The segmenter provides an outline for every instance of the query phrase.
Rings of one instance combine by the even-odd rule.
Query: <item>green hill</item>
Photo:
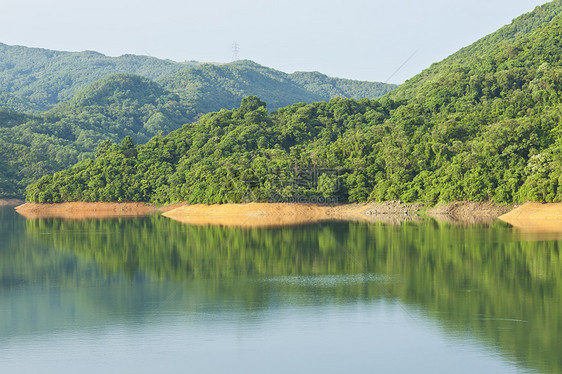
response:
[[[60,102],[68,100],[80,89],[106,76],[121,73],[138,74],[154,80],[172,74],[189,65],[189,63],[181,63],[144,56],[126,55],[118,57],[109,57],[93,51],[75,52],[66,52],[19,46],[11,46],[0,43],[0,92],[10,94],[28,103],[29,108],[22,108],[11,103],[0,96],[0,105],[16,110],[29,109],[36,111],[48,110]]]
[[[23,197],[24,187],[43,175],[67,168],[80,160],[93,156],[97,145],[103,141],[116,142],[129,135],[135,143],[144,143],[158,133],[166,134],[210,111],[236,107],[244,96],[257,92],[278,107],[294,103],[326,100],[335,95],[351,95],[377,97],[393,89],[394,85],[343,80],[324,76],[322,86],[351,86],[355,89],[331,90],[309,83],[305,87],[290,80],[291,75],[248,61],[240,61],[229,64],[178,63],[146,57],[128,55],[114,59],[94,52],[71,53],[21,47],[13,47],[0,44],[0,105],[30,115],[23,115],[7,110],[0,112],[0,155],[4,163],[0,168],[0,197]],[[133,72],[143,76],[122,73],[105,76],[120,71]],[[52,109],[41,114],[31,114],[46,108]]]
[[[303,87],[307,90],[319,96],[323,97],[324,101],[337,97],[358,99],[367,98],[372,99],[380,97],[389,92],[391,87],[392,89],[396,88],[392,85],[381,83],[374,83],[371,85],[366,85],[362,82],[347,79],[333,78],[318,72],[296,72],[289,75],[289,79],[293,82]]]
[[[359,99],[364,98],[377,98],[396,88],[396,85],[373,82],[365,82],[334,78],[318,73],[299,73],[289,74],[269,68],[247,60],[225,64],[203,64],[185,69],[173,75],[160,79],[159,83],[170,90],[177,93],[188,106],[194,118],[208,112],[238,107],[242,99],[247,96],[256,95],[268,103],[268,107],[273,110],[299,102],[310,103],[320,101],[326,101],[336,97],[342,97]]]
[[[0,108],[0,157],[3,161],[0,166],[0,197],[21,196],[25,186],[43,175],[66,168],[80,160],[93,156],[97,145],[104,141],[119,141],[126,136],[131,136],[133,140],[142,144],[158,133],[167,133],[188,121],[184,108],[179,102],[178,96],[168,91],[149,79],[134,75],[121,74],[105,78],[78,92],[72,100],[60,104],[48,112],[38,115],[19,113]]]
[[[562,129],[561,125],[562,63],[562,4],[557,0],[517,19],[513,23],[415,77],[390,96],[377,100],[333,99],[329,103],[297,104],[268,113],[263,102],[255,97],[246,98],[239,109],[208,114],[196,123],[187,125],[165,137],[159,136],[133,150],[129,141],[103,149],[95,160],[87,160],[66,171],[47,176],[28,188],[28,201],[127,200],[163,202],[180,201],[215,203],[253,200],[268,201],[317,201],[327,198],[331,201],[354,201],[400,199],[407,201],[493,200],[506,203],[525,200],[562,201]]]
[[[194,61],[181,63],[146,56],[126,55],[118,57],[109,57],[94,51],[74,52],[66,52],[19,46],[11,46],[0,43],[0,106],[19,111],[40,112],[50,109],[61,102],[69,100],[81,89],[98,80],[119,73],[136,74],[154,80],[160,80],[168,88],[172,88],[186,100],[186,104],[192,109],[192,117],[211,111],[238,106],[242,98],[249,95],[261,95],[270,102],[272,107],[289,105],[299,101],[310,102],[324,100],[337,96],[359,98],[373,98],[381,96],[397,86],[381,83],[350,81],[326,77],[320,88],[315,83],[292,80],[288,74],[247,61],[239,61],[229,64],[201,64]],[[325,85],[340,86],[342,81],[349,82],[344,85],[357,87],[353,90],[331,89]]]

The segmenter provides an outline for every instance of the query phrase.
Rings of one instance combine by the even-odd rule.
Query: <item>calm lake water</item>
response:
[[[295,227],[256,229],[187,226],[159,216],[129,219],[73,221],[24,219],[8,208],[0,208],[0,373],[340,373],[367,372],[394,373],[562,373],[562,275],[561,242],[553,240],[529,241],[505,224],[461,226],[429,221],[396,225],[333,222]]]

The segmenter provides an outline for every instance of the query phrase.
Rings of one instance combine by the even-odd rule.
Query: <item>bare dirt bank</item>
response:
[[[500,216],[499,218],[526,233],[535,233],[539,234],[544,233],[562,233],[562,203],[551,203],[545,204],[532,202],[528,202],[504,215]]]
[[[17,206],[23,204],[24,202],[23,200],[15,199],[0,199],[0,207],[7,206]]]
[[[197,225],[214,225],[248,227],[268,227],[294,225],[332,220],[338,220],[372,222],[380,222],[396,224],[409,221],[420,221],[424,212],[437,219],[458,223],[488,223],[510,210],[510,207],[484,203],[459,202],[433,208],[426,212],[427,207],[422,204],[405,204],[400,201],[390,201],[383,203],[373,203],[326,206],[311,204],[279,203],[257,203],[210,205],[178,203],[162,207],[138,202],[119,203],[99,202],[75,202],[55,204],[26,203],[15,208],[17,212],[30,219],[45,218],[57,218],[77,220],[95,218],[132,217],[163,212],[166,217],[188,224]]]
[[[320,221],[326,218],[326,210],[322,207],[314,205],[294,204],[280,204],[248,203],[250,204],[194,205],[186,205],[172,210],[162,215],[180,222],[193,225],[214,225],[248,227],[264,227],[302,224],[309,222]]]
[[[184,205],[162,214],[167,217],[190,225],[213,225],[247,227],[272,227],[305,224],[333,220],[372,221],[395,223],[421,219],[417,213],[420,207],[419,205],[406,205],[399,202],[388,202],[380,204],[354,204],[334,206],[324,206],[312,204],[277,203],[257,203],[210,205]]]
[[[66,203],[50,204],[26,203],[15,208],[18,213],[29,219],[52,218],[72,219],[75,220],[95,218],[132,217],[155,213],[159,210],[153,205],[135,202],[114,203],[104,202],[68,202]]]

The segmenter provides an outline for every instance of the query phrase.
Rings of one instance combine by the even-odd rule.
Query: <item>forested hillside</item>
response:
[[[340,202],[397,199],[412,201],[490,200],[507,203],[527,200],[562,201],[562,128],[561,123],[562,65],[562,2],[556,1],[515,20],[513,24],[482,40],[457,55],[435,65],[410,81],[389,97],[373,100],[333,99],[329,103],[297,104],[268,113],[263,102],[255,97],[246,98],[239,109],[207,114],[199,122],[187,125],[165,137],[157,136],[145,145],[133,147],[129,138],[117,145],[101,147],[95,160],[86,160],[66,171],[47,176],[28,188],[27,200],[40,202],[81,200],[102,201],[128,200],[163,202],[181,201],[215,203],[252,200],[277,201],[336,199]]]
[[[342,79],[329,77],[324,74],[317,72],[296,72],[289,75],[289,79],[293,82],[303,87],[308,91],[319,96],[323,97],[325,102],[336,97],[357,99],[368,98],[372,99],[380,97],[394,89],[397,86],[375,82],[370,85],[363,84],[364,82],[346,79]]]
[[[20,106],[14,99],[9,100],[0,95],[0,105],[16,110],[24,110],[45,111],[64,101],[70,100],[78,90],[102,78],[119,73],[127,73],[141,75],[151,79],[157,79],[174,73],[188,66],[197,63],[181,63],[144,56],[126,55],[118,57],[109,57],[93,51],[75,52],[67,52],[19,46],[11,46],[0,43],[0,92],[8,94],[27,104],[28,108]]]
[[[139,76],[122,74],[105,78],[78,92],[74,98],[41,115],[23,114],[0,108],[0,193],[0,197],[22,196],[25,186],[45,174],[60,170],[88,157],[93,157],[97,145],[104,141],[117,142],[129,135],[138,143],[143,143],[160,132],[167,133],[189,121],[177,95],[164,90],[159,84]]]
[[[325,100],[335,96],[366,97],[377,97],[396,87],[388,84],[352,81],[328,77],[317,73],[299,73],[295,76],[311,74],[322,78],[300,83],[291,80],[291,75],[248,61],[240,61],[228,64],[179,63],[147,57],[128,55],[114,59],[94,52],[69,53],[30,48],[0,45],[0,156],[2,160],[0,167],[0,197],[22,197],[25,186],[46,174],[67,168],[80,160],[93,156],[97,145],[103,141],[117,142],[129,135],[135,143],[143,143],[156,134],[167,134],[211,111],[237,107],[245,96],[256,93],[270,101],[273,107],[285,106],[297,102],[309,102]],[[130,74],[105,75],[120,71],[137,73],[148,78]],[[34,113],[47,108],[51,109],[40,114]],[[1,109],[2,105],[15,111]]]
[[[270,102],[272,107],[279,107],[302,101],[307,102],[326,100],[336,96],[358,98],[376,98],[395,88],[395,85],[370,82],[349,81],[324,76],[320,82],[310,81],[301,83],[299,79],[292,80],[291,75],[248,61],[239,61],[229,64],[202,64],[194,61],[181,63],[146,56],[126,55],[118,57],[110,57],[94,51],[74,52],[65,52],[19,46],[11,46],[0,43],[0,106],[18,111],[39,112],[50,109],[61,102],[69,100],[81,89],[98,80],[119,73],[135,74],[160,82],[167,88],[175,91],[183,98],[192,118],[199,114],[224,108],[230,109],[238,106],[243,97],[254,94],[262,96]],[[346,89],[335,88],[346,85]]]
[[[272,69],[247,60],[243,60],[227,64],[202,64],[198,66],[184,69],[176,74],[160,79],[158,82],[171,91],[177,93],[188,108],[189,115],[194,119],[199,115],[222,109],[230,109],[238,107],[245,96],[255,95],[267,102],[269,110],[273,110],[299,102],[310,103],[320,101],[327,101],[335,97],[356,98],[377,98],[396,88],[396,85],[373,82],[365,82],[334,78],[315,72],[300,72],[289,74]]]

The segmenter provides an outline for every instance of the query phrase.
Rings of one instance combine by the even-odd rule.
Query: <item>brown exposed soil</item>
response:
[[[157,212],[157,208],[153,205],[135,202],[114,203],[104,202],[66,202],[68,203],[50,204],[26,203],[15,208],[18,213],[29,219],[52,218],[57,218],[77,220],[95,218],[133,217],[151,214]]]
[[[24,202],[23,200],[15,199],[0,199],[0,207],[7,206],[17,206],[23,204]]]
[[[341,220],[398,224],[409,221],[417,221],[422,219],[420,213],[425,210],[424,204],[405,204],[399,201],[391,201],[383,203],[353,204],[333,206],[326,206],[310,204],[278,203],[263,203],[204,205],[188,205],[184,203],[178,203],[162,207],[138,202],[118,203],[96,202],[98,203],[80,202],[53,204],[43,204],[29,203],[17,206],[15,211],[30,219],[43,218],[84,219],[97,218],[132,217],[163,212],[166,217],[191,225],[214,225],[248,227],[266,227],[294,225],[332,220]],[[501,215],[510,211],[513,207],[489,203],[458,202],[434,207],[426,212],[436,219],[456,223],[468,224],[479,223],[490,223]],[[505,221],[518,226],[530,227],[527,222],[510,221],[501,216]],[[562,227],[553,230],[562,231]],[[532,218],[535,224],[537,218]],[[520,212],[517,217],[522,218]],[[556,225],[550,222],[551,227]]]
[[[489,202],[454,202],[443,205],[439,205],[427,211],[428,215],[438,220],[451,223],[464,224],[488,224],[495,220],[502,215],[512,210],[516,206],[510,205],[502,205]]]
[[[510,212],[499,217],[502,220],[517,228],[523,232],[540,234],[547,233],[562,233],[562,203],[554,203],[544,204],[532,202],[528,202]]]
[[[296,225],[311,222],[319,221],[327,218],[325,208],[316,205],[298,204],[283,204],[249,203],[250,204],[194,205],[186,205],[172,210],[163,214],[165,216],[183,223],[194,225],[214,225],[248,227],[268,227],[275,226]]]
[[[345,220],[396,223],[421,219],[417,213],[421,205],[406,205],[399,202],[388,202],[380,204],[354,204],[334,206],[324,206],[312,204],[270,203],[229,204],[215,205],[185,205],[169,211],[162,215],[184,223],[194,225],[213,225],[247,227],[270,227],[305,224],[333,220]]]

